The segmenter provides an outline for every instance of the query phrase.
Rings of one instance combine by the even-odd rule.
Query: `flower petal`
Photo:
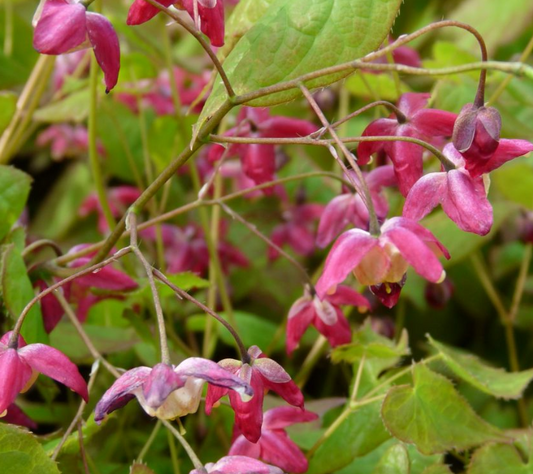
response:
[[[316,413],[289,406],[281,406],[269,410],[265,413],[263,427],[268,430],[277,430],[285,428],[294,424],[308,422],[317,420],[318,416]]]
[[[20,356],[32,369],[49,377],[63,384],[77,393],[87,402],[88,398],[87,384],[80,374],[76,365],[70,361],[68,357],[58,350],[52,347],[42,344],[37,343],[28,345],[18,350]]]
[[[501,139],[499,145],[494,154],[490,159],[485,161],[477,160],[475,161],[467,160],[467,168],[473,177],[486,173],[488,173],[500,167],[507,162],[515,158],[526,154],[533,151],[533,143],[526,140],[512,139]]]
[[[205,466],[207,470],[208,474],[283,474],[282,470],[274,466],[269,465],[255,459],[249,457],[235,455],[221,458],[217,463],[209,463]],[[204,474],[204,470],[194,470],[189,473],[192,474]]]
[[[16,349],[6,349],[0,348],[0,372],[2,379],[0,386],[0,414],[2,414],[13,402],[17,396],[23,389],[32,376],[32,369],[20,358]]]
[[[265,431],[260,441],[261,447],[261,458],[266,461],[281,468],[283,471],[297,474],[306,472],[308,468],[308,461],[296,444],[292,441],[284,431]]]
[[[351,305],[357,307],[364,307],[370,310],[370,304],[368,300],[362,295],[353,289],[349,287],[343,285],[339,285],[336,290],[336,292],[326,297],[329,302],[335,305]]]
[[[443,172],[431,173],[424,176],[416,182],[409,192],[406,199],[403,210],[403,216],[414,221],[419,221],[428,214],[439,204],[445,199],[448,189],[447,173]]]
[[[95,54],[98,63],[104,74],[106,89],[106,94],[115,87],[118,80],[118,76],[120,68],[120,46],[118,37],[112,25],[107,18],[102,15],[95,13],[86,13],[87,32]]]
[[[285,383],[291,380],[290,376],[280,364],[271,359],[266,357],[262,357],[255,360],[253,364],[253,369],[258,371],[264,378],[273,383]]]
[[[349,194],[342,194],[336,197],[328,203],[324,210],[319,223],[316,241],[317,245],[322,248],[326,247],[347,225],[350,221],[349,210],[351,203],[354,199],[354,197],[350,192]]]
[[[33,45],[36,50],[43,54],[57,55],[69,52],[83,44],[86,40],[86,10],[84,6],[78,3],[71,4],[65,0],[48,0],[45,4],[40,18],[35,28],[33,41]]]
[[[395,135],[396,128],[398,124],[397,120],[393,119],[379,119],[369,124],[363,132],[362,136],[382,136]],[[368,164],[372,155],[384,148],[385,142],[375,141],[366,141],[359,143],[357,150],[358,163],[360,166]]]
[[[292,308],[288,319],[286,333],[286,349],[288,354],[291,354],[298,345],[300,340],[310,324],[312,323],[315,315],[315,310],[312,304],[309,301],[299,312],[292,312]]]
[[[326,324],[321,318],[317,317],[315,318],[314,323],[317,329],[328,341],[332,348],[342,344],[347,344],[351,342],[351,338],[352,332],[347,319],[338,307],[336,308],[337,318],[334,324],[330,325]]]
[[[150,20],[161,11],[158,8],[150,4],[144,0],[135,0],[131,6],[128,12],[127,21],[126,20],[127,25],[138,25]],[[175,1],[173,0],[157,0],[162,6],[169,7]]]
[[[243,171],[245,174],[257,184],[259,184],[273,180],[275,169],[275,151],[274,146],[270,145],[252,144],[246,146],[245,154],[242,159]]]
[[[418,112],[410,119],[410,123],[415,127],[420,134],[429,137],[439,137],[441,136],[448,137],[452,136],[454,126],[457,116],[455,113],[436,109],[423,109]]]

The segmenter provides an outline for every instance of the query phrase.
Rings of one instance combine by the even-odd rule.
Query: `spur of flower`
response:
[[[80,374],[77,367],[68,357],[58,350],[50,346],[38,343],[34,344],[26,344],[25,340],[19,334],[16,344],[10,344],[11,331],[2,336],[0,340],[0,373],[2,373],[2,382],[0,386],[0,416],[5,415],[19,393],[27,391],[35,381],[39,372],[63,384],[80,395],[84,400],[88,402],[88,394],[86,382]]]
[[[249,361],[245,362],[232,359],[225,359],[217,363],[229,373],[234,374],[252,387],[255,396],[246,403],[233,392],[229,392],[227,388],[210,385],[207,392],[206,403],[206,411],[209,415],[213,407],[223,396],[229,393],[230,403],[235,413],[235,422],[243,436],[253,443],[257,442],[261,435],[261,428],[263,420],[263,399],[266,391],[271,390],[275,392],[291,405],[302,408],[304,404],[304,399],[300,390],[283,367],[273,360],[265,356],[257,346],[252,346],[248,351]]]
[[[200,402],[202,389],[204,382],[223,390],[231,390],[243,403],[249,400],[254,394],[252,386],[241,378],[228,372],[214,362],[202,358],[192,357],[185,360],[176,366],[163,363],[159,363],[152,368],[143,366],[126,371],[105,393],[95,408],[95,422],[100,423],[106,415],[122,407],[136,397],[143,408],[150,416],[157,417],[161,419],[174,419],[197,411]]]
[[[316,286],[318,297],[322,299],[329,294],[333,294],[338,284],[345,280],[349,273],[353,272],[360,284],[370,286],[382,283],[400,283],[409,266],[413,267],[416,272],[431,282],[441,282],[446,276],[438,256],[450,257],[448,252],[432,233],[414,221],[403,217],[395,217],[382,224],[380,236],[372,235],[368,232],[358,229],[350,229],[339,236],[328,255],[323,272]]]

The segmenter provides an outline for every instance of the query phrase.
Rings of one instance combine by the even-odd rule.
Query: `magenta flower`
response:
[[[369,222],[369,215],[368,210],[363,201],[358,193],[353,193],[348,191],[336,197],[328,203],[321,217],[319,224],[316,242],[319,247],[323,248],[330,244],[348,224],[364,230],[368,230]],[[367,173],[364,173],[366,182],[368,186],[376,213],[379,221],[382,222],[388,214],[389,206],[386,197],[383,192],[383,187],[396,185],[397,183],[393,167],[391,166],[381,166]],[[353,178],[357,180],[356,175],[352,173]]]
[[[54,160],[61,160],[65,158],[77,157],[87,152],[88,148],[88,133],[86,128],[81,125],[74,126],[65,124],[57,124],[49,127],[42,131],[38,136],[36,142],[38,146],[43,147],[50,144],[51,148],[51,155]],[[98,153],[103,156],[107,153],[106,152],[101,142],[97,142]]]
[[[174,419],[197,411],[201,398],[203,382],[207,381],[210,385],[225,390],[230,390],[241,400],[249,400],[254,394],[252,387],[247,382],[223,369],[216,363],[206,359],[195,357],[187,358],[177,366],[160,363],[151,368],[142,366],[126,371],[105,393],[95,408],[95,422],[100,423],[106,415],[122,407],[135,397],[148,415],[162,419]]]
[[[291,405],[303,408],[304,399],[300,390],[283,367],[273,360],[266,357],[257,346],[252,346],[248,351],[251,360],[244,364],[240,361],[232,359],[225,359],[217,363],[227,371],[238,376],[253,388],[254,396],[251,401],[244,402],[232,392],[229,393],[230,403],[235,413],[235,422],[244,437],[253,443],[257,442],[261,435],[261,429],[263,418],[262,408],[265,391],[270,390],[275,392]],[[228,389],[209,386],[206,399],[206,413],[210,414],[215,403],[228,393]]]
[[[238,115],[237,126],[227,131],[224,135],[257,138],[290,138],[308,135],[316,131],[316,126],[307,121],[298,119],[278,116],[270,116],[269,109],[243,107]],[[275,146],[264,144],[234,144],[229,147],[228,157],[237,155],[241,159],[244,173],[257,184],[259,184],[273,180],[276,164]],[[210,161],[218,161],[226,150],[220,145],[216,144],[211,147],[209,154]]]
[[[313,253],[315,246],[315,235],[314,230],[315,222],[321,217],[324,208],[321,204],[309,203],[302,203],[292,204],[287,202],[285,197],[285,210],[282,215],[285,222],[275,227],[272,232],[271,239],[277,246],[282,247],[286,244],[290,246],[297,254],[304,256],[308,256]],[[271,262],[280,256],[277,250],[269,246],[268,251],[268,257]]]
[[[165,248],[165,257],[167,265],[167,271],[170,273],[177,273],[188,271],[201,275],[205,274],[209,266],[209,252],[203,231],[198,225],[190,224],[182,228],[172,225],[162,224],[163,243]],[[247,267],[249,264],[248,258],[238,249],[229,243],[223,240],[226,230],[222,224],[220,232],[220,239],[218,243],[218,252],[222,268],[224,272],[228,272],[231,266]],[[151,227],[141,231],[140,235],[144,238],[155,241],[156,237],[155,228]]]
[[[261,437],[257,443],[252,443],[241,434],[237,425],[235,425],[234,436],[234,441],[228,454],[231,456],[240,455],[263,460],[281,468],[284,472],[297,473],[305,473],[308,468],[308,461],[295,443],[287,435],[285,428],[294,424],[308,422],[318,419],[318,414],[292,407],[284,406],[265,411]]]
[[[123,185],[108,190],[107,195],[109,207],[114,218],[119,218],[126,212],[130,205],[134,203],[141,195],[141,191],[137,187]],[[85,217],[90,214],[96,211],[98,214],[98,230],[104,235],[109,229],[109,228],[97,195],[96,193],[91,193],[83,202],[80,207],[78,212],[81,217]]]
[[[250,457],[242,456],[229,456],[221,458],[217,463],[209,463],[204,466],[208,474],[284,474],[278,467],[268,465]],[[205,474],[204,470],[193,469],[189,474]]]
[[[57,325],[61,319],[64,313],[62,306],[53,293],[49,293],[41,299],[41,310],[43,319],[44,329],[48,335]],[[44,280],[37,280],[33,285],[41,291],[47,290],[48,286]]]
[[[0,416],[2,416],[14,401],[17,395],[28,390],[35,381],[39,372],[63,384],[80,395],[87,402],[88,396],[87,386],[78,369],[63,353],[52,347],[42,344],[26,344],[22,336],[18,335],[18,344],[14,347],[7,346],[12,333],[11,331],[2,336],[0,340],[0,372],[2,376],[2,382],[0,386]]]
[[[27,416],[21,408],[16,405],[17,404],[12,403],[7,409],[3,418],[0,413],[0,419],[7,423],[25,427],[31,430],[36,430],[38,426],[36,422]]]
[[[403,210],[404,217],[418,221],[431,212],[439,203],[450,219],[455,222],[460,229],[480,235],[485,235],[490,231],[493,221],[492,207],[487,198],[482,176],[472,177],[465,167],[465,161],[459,152],[455,149],[452,143],[445,146],[443,153],[451,162],[455,164],[456,168],[449,171],[430,173],[419,179],[409,192]]]
[[[103,71],[107,93],[116,85],[120,68],[120,47],[117,35],[111,23],[103,16],[97,13],[86,12],[86,7],[78,0],[46,0],[41,13],[36,20],[33,43],[34,47],[40,54],[59,55],[85,48],[92,47],[98,63]]]
[[[438,257],[442,255],[449,259],[449,254],[445,247],[438,241],[432,233],[415,222],[404,217],[395,217],[385,222],[381,228],[380,236],[374,236],[365,231],[358,229],[347,230],[336,241],[327,257],[323,273],[318,282],[316,288],[319,297],[323,300],[326,295],[335,293],[335,288],[352,272],[361,284],[370,286],[382,283],[397,283],[401,281],[410,264],[416,272],[431,282],[439,282],[446,276]]]
[[[291,307],[288,317],[286,347],[287,353],[291,354],[297,346],[304,333],[311,324],[326,338],[332,347],[349,343],[351,339],[351,330],[349,324],[340,307],[342,305],[351,305],[366,310],[370,309],[370,304],[366,298],[351,288],[344,286],[337,286],[335,293],[326,295],[322,300],[315,294],[314,296],[306,286],[303,297],[299,298]]]
[[[394,307],[397,303],[399,299],[402,289],[406,281],[407,276],[405,273],[399,282],[392,283],[388,282],[380,283],[369,287],[370,291],[380,300],[383,305],[389,308]]]
[[[362,136],[388,136],[409,137],[427,140],[436,137],[451,136],[453,132],[453,126],[457,115],[450,112],[434,109],[424,109],[431,94],[425,93],[405,93],[400,98],[397,105],[404,116],[399,118],[393,115],[389,118],[378,119],[367,126]],[[399,186],[400,191],[405,197],[410,189],[423,174],[423,148],[418,145],[402,141],[383,142],[377,141],[375,142],[361,142],[357,148],[358,164],[363,165],[368,163],[372,154],[383,151],[389,156],[393,163]]]
[[[168,7],[173,4],[178,8],[186,10],[189,15],[195,22],[198,29],[208,36],[213,46],[219,47],[224,45],[224,8],[222,0],[198,0],[198,17],[195,19],[194,6],[195,0],[156,0],[163,6]],[[138,25],[150,20],[161,11],[144,0],[135,0],[128,13],[127,22],[128,25]]]

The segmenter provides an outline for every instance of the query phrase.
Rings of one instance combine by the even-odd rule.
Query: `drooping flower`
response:
[[[405,93],[400,98],[397,105],[404,116],[379,119],[369,124],[363,132],[363,136],[387,136],[408,137],[426,140],[436,137],[442,137],[451,136],[453,132],[453,126],[457,115],[446,111],[425,108],[430,96],[426,93]],[[367,164],[374,153],[384,151],[392,159],[400,191],[405,197],[410,189],[423,174],[423,148],[418,145],[403,141],[395,141],[387,142],[374,141],[372,142],[360,142],[357,151],[359,165]]]
[[[111,23],[103,15],[86,11],[86,7],[78,0],[46,0],[41,12],[34,18],[35,27],[33,43],[34,48],[41,54],[54,55],[59,55],[85,48],[92,47],[97,61],[104,73],[106,93],[110,91],[116,85],[120,68],[120,47],[117,35]]]
[[[27,391],[35,381],[39,372],[63,384],[80,395],[87,402],[88,396],[87,386],[77,367],[63,353],[52,347],[39,343],[27,345],[22,336],[18,335],[18,343],[15,348],[8,345],[12,332],[10,331],[2,336],[0,340],[0,372],[2,376],[2,382],[0,386],[0,416],[4,415],[19,393]]]
[[[305,456],[287,434],[285,428],[294,424],[315,421],[319,416],[312,412],[292,407],[284,406],[265,411],[261,437],[257,443],[252,443],[241,434],[236,424],[234,431],[234,440],[229,452],[229,456],[238,455],[247,456],[265,461],[279,467],[285,472],[296,473],[305,473],[308,468],[308,462]]]
[[[283,367],[273,360],[265,356],[257,346],[252,346],[248,351],[251,360],[247,363],[232,359],[225,359],[217,363],[227,371],[238,376],[253,388],[254,396],[250,402],[243,402],[234,392],[229,392],[230,403],[235,413],[235,421],[244,437],[253,443],[257,442],[261,435],[261,429],[263,418],[262,408],[265,391],[270,390],[275,392],[291,405],[303,408],[304,399],[300,390]],[[228,393],[228,389],[209,386],[206,399],[206,413],[210,414],[214,404]]]
[[[205,382],[222,390],[230,390],[240,400],[248,400],[254,395],[254,391],[249,384],[241,378],[230,373],[214,362],[202,358],[192,357],[185,360],[176,366],[160,363],[151,368],[142,366],[126,371],[105,393],[95,408],[95,422],[100,423],[106,415],[124,406],[131,400],[136,397],[142,407],[150,416],[162,419],[174,419],[197,411],[200,402],[203,383]]]
[[[129,206],[135,202],[142,193],[137,187],[122,185],[108,190],[107,195],[109,207],[114,218],[118,218],[125,214]],[[98,229],[102,234],[106,233],[109,229],[105,216],[96,193],[91,193],[83,202],[80,207],[78,212],[81,217],[85,217],[90,214],[96,211],[98,214]]]
[[[274,466],[269,465],[250,457],[234,455],[236,456],[228,456],[221,458],[217,463],[209,463],[204,466],[208,474],[283,474],[282,470]],[[194,469],[189,474],[205,474],[203,470]]]
[[[358,228],[368,231],[369,221],[369,215],[368,210],[363,201],[358,193],[354,193],[348,191],[336,197],[328,203],[321,217],[319,224],[316,242],[319,247],[323,248],[330,244],[349,223]],[[366,182],[369,189],[374,208],[379,221],[383,222],[389,211],[389,206],[386,198],[383,192],[383,187],[396,185],[397,183],[393,167],[391,166],[381,166],[367,173],[364,173]],[[352,177],[357,180],[357,178],[353,172]]]
[[[50,144],[51,150],[51,155],[53,159],[58,161],[67,158],[77,157],[87,152],[88,148],[88,133],[86,128],[81,125],[74,126],[66,124],[57,124],[49,127],[44,130],[37,136],[36,143],[38,146],[43,147]],[[105,156],[106,152],[101,142],[97,141],[97,146],[99,154]]]
[[[323,273],[318,282],[316,288],[319,298],[323,298],[328,294],[334,293],[336,286],[343,281],[351,271],[361,284],[370,286],[382,283],[397,283],[401,281],[409,265],[413,267],[415,271],[429,281],[436,282],[442,281],[445,275],[442,265],[437,257],[442,255],[449,259],[448,252],[432,233],[414,221],[403,217],[395,217],[382,224],[380,236],[374,236],[367,232],[359,229],[354,229],[344,232],[336,241],[327,257]]]
[[[290,309],[288,317],[286,347],[288,355],[293,352],[309,325],[315,326],[320,333],[325,336],[332,347],[349,343],[351,339],[351,330],[349,324],[340,307],[344,305],[356,306],[361,309],[370,309],[370,304],[366,298],[351,288],[341,285],[336,288],[335,293],[326,295],[322,300],[317,295],[313,295],[308,287],[305,288],[304,295],[295,302]]]
[[[243,107],[240,112],[237,119],[237,126],[227,131],[224,135],[229,136],[260,138],[291,138],[308,135],[316,131],[316,126],[307,121],[293,118],[278,116],[271,116],[268,109],[261,108]],[[244,173],[258,185],[273,179],[276,168],[276,161],[275,146],[268,144],[233,144],[229,146],[228,158],[237,155],[241,159]],[[211,147],[209,154],[210,161],[218,161],[222,156],[225,149],[220,145],[216,144]]]
[[[27,416],[21,408],[16,405],[17,404],[12,403],[7,409],[6,414],[2,417],[0,417],[0,420],[7,423],[25,427],[31,430],[36,430],[38,426],[36,422]]]
[[[418,221],[431,212],[439,203],[450,219],[455,222],[460,229],[480,235],[485,235],[490,231],[493,221],[492,207],[487,197],[482,176],[473,177],[465,168],[465,161],[459,152],[455,149],[453,144],[449,143],[444,147],[443,154],[457,167],[453,170],[430,173],[419,179],[411,189],[406,199],[402,216]]]
[[[224,21],[224,8],[222,0],[156,0],[162,5],[167,8],[172,5],[180,9],[186,10],[189,15],[196,23],[197,28],[203,32],[210,40],[213,46],[219,47],[224,45],[224,36],[225,32]],[[157,8],[144,0],[135,0],[129,10],[127,20],[127,25],[138,25],[150,20],[161,11]],[[197,1],[197,16],[195,16],[195,1]]]

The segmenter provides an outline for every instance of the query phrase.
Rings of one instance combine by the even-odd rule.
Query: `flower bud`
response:
[[[452,296],[454,291],[454,285],[450,278],[446,278],[442,283],[427,283],[425,290],[425,298],[427,302],[432,308],[437,309],[441,309],[445,307],[445,306]]]

